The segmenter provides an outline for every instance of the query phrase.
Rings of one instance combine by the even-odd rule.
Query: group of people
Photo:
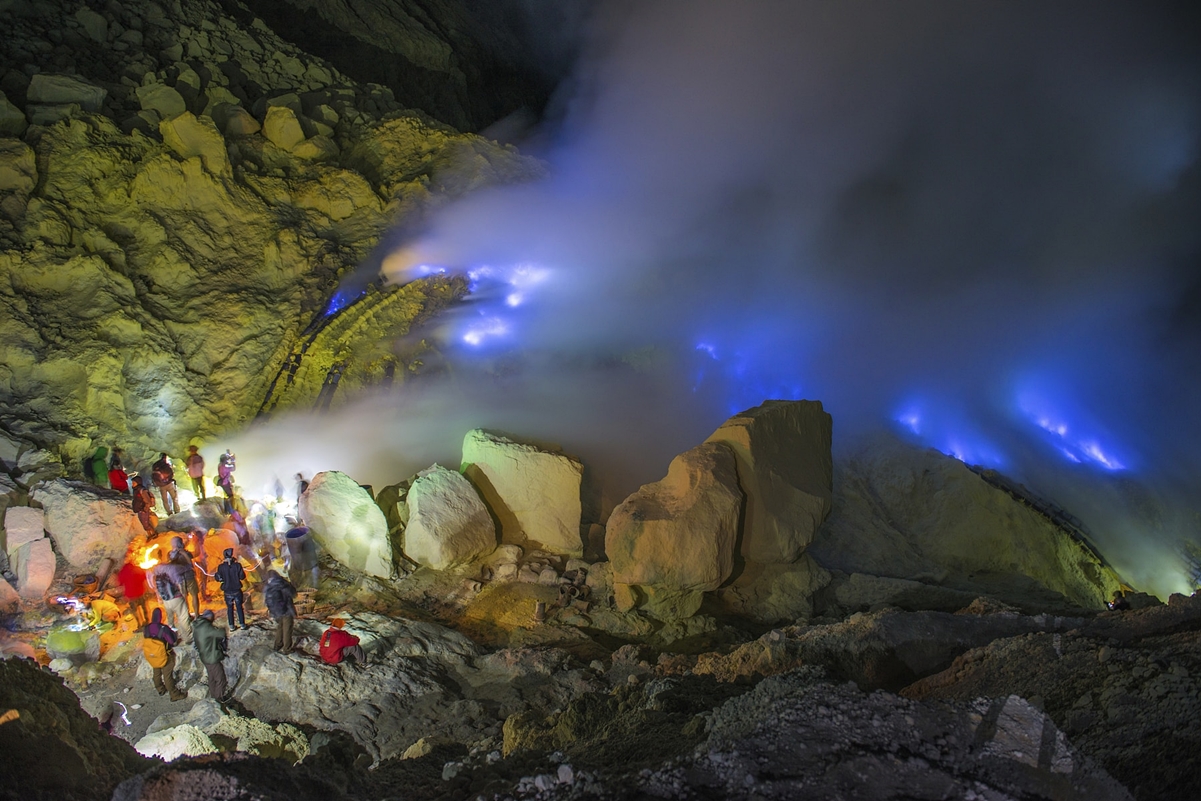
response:
[[[134,510],[149,536],[157,524],[156,506],[160,499],[165,515],[170,516],[180,511],[174,463],[166,452],[162,452],[149,469],[149,484],[143,475],[129,473],[122,448],[114,447],[110,458],[107,446],[99,446],[83,463],[84,478],[99,486],[105,486],[132,496]],[[227,514],[234,510],[236,457],[227,449],[220,457],[214,482],[224,492],[223,507]],[[196,445],[190,445],[184,464],[191,489],[199,500],[207,499],[205,480],[205,461]]]

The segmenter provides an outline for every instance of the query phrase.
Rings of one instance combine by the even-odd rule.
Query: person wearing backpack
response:
[[[143,630],[142,650],[147,662],[152,668],[154,686],[159,695],[165,695],[169,692],[171,701],[177,701],[186,698],[186,694],[177,689],[173,674],[175,663],[174,647],[179,641],[175,631],[162,622],[162,609],[155,608],[152,614],[151,621]]]
[[[153,464],[151,474],[152,482],[159,490],[165,513],[170,516],[180,511],[178,501],[174,473],[167,453],[161,452],[159,460]]]
[[[215,570],[215,576],[221,584],[227,611],[228,626],[230,631],[237,631],[239,626],[243,629],[247,628],[244,616],[244,598],[242,583],[246,578],[246,573],[242,565],[236,560],[233,548],[228,548],[223,551],[224,560]],[[237,626],[234,618],[235,606],[237,613]]]
[[[176,536],[171,539],[172,550],[168,553],[168,561],[181,567],[180,574],[183,580],[183,588],[185,599],[190,600],[185,606],[193,618],[200,614],[201,610],[199,595],[199,587],[196,574],[196,570],[191,553],[185,548],[183,538]]]
[[[146,533],[148,541],[157,538],[157,518],[154,513],[155,501],[153,494],[145,485],[144,479],[140,476],[135,476],[133,483],[132,511],[136,514]]]
[[[225,632],[214,625],[213,621],[215,616],[212,610],[204,610],[195,622],[193,631],[195,644],[200,661],[204,664],[208,678],[209,696],[220,703],[228,700],[228,685],[223,663],[227,648],[227,638]]]
[[[153,567],[149,574],[156,592],[161,602],[169,621],[178,629],[180,644],[191,641],[191,628],[184,591],[183,567],[170,562],[164,562]]]

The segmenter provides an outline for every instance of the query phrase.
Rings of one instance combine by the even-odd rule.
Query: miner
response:
[[[331,621],[330,626],[322,635],[319,641],[319,653],[324,662],[331,665],[338,664],[345,660],[349,660],[358,667],[366,666],[367,658],[358,637],[344,630],[345,622],[342,618],[336,618]]]
[[[194,641],[200,661],[204,664],[208,679],[210,697],[222,703],[228,699],[227,677],[224,670],[223,663],[227,648],[227,638],[225,632],[213,625],[214,613],[210,610],[206,610],[195,620],[193,631]]]
[[[295,587],[272,569],[268,574],[268,580],[263,592],[264,602],[273,618],[278,621],[275,635],[274,650],[285,654],[290,653],[293,647],[292,632],[295,614],[295,607],[293,601],[297,593]]]
[[[162,622],[162,610],[155,608],[152,614],[151,622],[144,628],[142,648],[147,662],[151,667],[154,685],[159,695],[164,695],[170,692],[170,701],[181,700],[187,696],[176,688],[173,672],[175,664],[174,646],[179,642],[176,632]]]

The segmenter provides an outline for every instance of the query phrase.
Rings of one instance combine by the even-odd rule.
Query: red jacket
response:
[[[360,642],[359,638],[341,629],[331,627],[322,634],[319,645],[320,657],[328,664],[339,664],[343,659],[342,648],[355,645]]]
[[[125,471],[120,468],[114,468],[108,471],[109,482],[112,489],[125,493],[129,493],[128,477]]]
[[[126,598],[139,598],[147,592],[148,586],[145,571],[137,565],[131,562],[125,564],[117,574],[118,581],[123,585]]]

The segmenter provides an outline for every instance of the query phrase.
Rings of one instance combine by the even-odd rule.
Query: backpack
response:
[[[152,478],[155,484],[160,486],[170,483],[172,477],[168,472],[165,466],[155,465],[152,470]]]
[[[156,591],[164,602],[179,597],[176,587],[165,574],[157,574],[154,579]]]
[[[148,664],[154,668],[162,668],[167,664],[168,658],[168,649],[166,644],[161,640],[149,637],[144,637],[142,644],[143,653]]]

